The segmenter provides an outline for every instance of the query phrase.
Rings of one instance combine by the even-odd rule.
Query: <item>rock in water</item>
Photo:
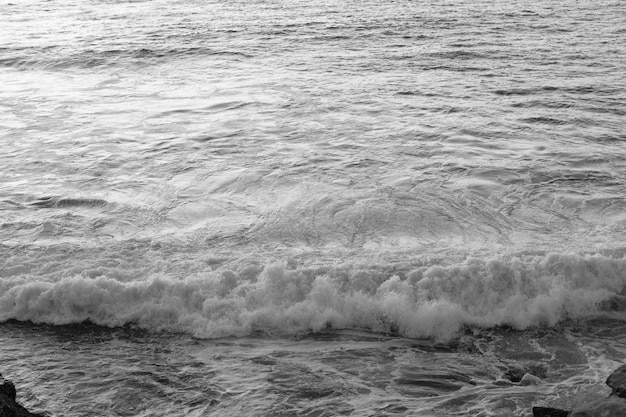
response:
[[[626,365],[623,365],[615,371],[607,378],[606,382],[612,389],[612,395],[616,395],[623,398],[626,398]]]
[[[569,411],[554,408],[544,407],[533,407],[532,411],[533,413],[533,417],[568,417]]]
[[[596,400],[574,408],[569,417],[626,417],[626,399],[615,396],[608,397],[610,398]]]
[[[612,393],[610,397],[605,399],[599,399],[576,407],[569,413],[563,410],[541,407],[533,407],[533,416],[538,417],[626,417],[626,365],[623,365],[616,370],[607,378],[606,382],[612,389]]]
[[[529,385],[538,385],[542,383],[542,380],[538,377],[529,373],[525,373],[527,374],[524,374],[520,381],[520,385],[526,386]]]
[[[0,417],[44,417],[43,415],[31,413],[22,406],[16,402],[16,390],[13,383],[3,378],[0,373]]]

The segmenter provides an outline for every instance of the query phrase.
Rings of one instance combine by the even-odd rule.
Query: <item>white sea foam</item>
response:
[[[469,259],[453,265],[422,267],[409,272],[393,275],[346,266],[314,269],[290,269],[286,263],[268,263],[259,274],[245,268],[239,271],[223,270],[179,280],[165,274],[147,276],[138,280],[118,279],[123,275],[115,271],[92,278],[81,274],[46,280],[25,273],[8,277],[0,281],[0,320],[16,320],[62,324],[88,321],[107,326],[118,326],[131,323],[147,329],[185,332],[204,338],[247,335],[259,332],[274,334],[296,334],[319,331],[328,328],[362,328],[385,333],[397,333],[410,337],[451,338],[464,326],[490,327],[503,325],[523,329],[535,326],[553,326],[565,319],[591,317],[600,312],[603,303],[623,293],[626,283],[626,258],[616,259],[599,255],[589,256],[550,254],[544,255],[507,257],[496,259]]]

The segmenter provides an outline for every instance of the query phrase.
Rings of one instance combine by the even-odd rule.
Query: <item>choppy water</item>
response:
[[[0,371],[22,388],[23,403],[59,416],[178,415],[527,416],[532,404],[571,405],[604,392],[603,380],[626,355],[626,257],[626,5],[619,1],[297,1],[25,1],[0,3],[0,330]],[[536,373],[545,383],[531,387],[504,383],[515,371]]]

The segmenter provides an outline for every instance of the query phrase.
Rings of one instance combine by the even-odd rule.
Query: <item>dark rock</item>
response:
[[[15,401],[16,397],[16,390],[14,384],[10,381],[4,379],[0,373],[0,396],[8,398],[14,401]]]
[[[568,417],[569,411],[554,408],[544,407],[533,407],[532,412],[533,410],[533,417]]]
[[[16,390],[13,383],[3,378],[0,373],[0,417],[44,417],[43,415],[31,413],[22,406],[16,402]]]
[[[569,416],[572,417],[626,417],[626,399],[615,396],[608,397],[610,398],[596,400],[574,408]]]
[[[613,389],[612,394],[626,399],[626,365],[623,365],[615,371],[607,378],[606,383]]]

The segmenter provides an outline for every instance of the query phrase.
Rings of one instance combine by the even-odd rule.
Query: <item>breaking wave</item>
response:
[[[488,328],[498,326],[509,326],[519,329],[540,326],[553,326],[563,320],[592,317],[607,310],[622,319],[626,281],[626,258],[616,258],[600,255],[536,254],[487,259],[470,258],[452,265],[433,265],[392,273],[347,266],[308,268],[292,268],[286,263],[269,263],[262,267],[215,271],[179,280],[167,274],[156,274],[135,280],[113,270],[93,278],[81,273],[50,280],[39,279],[31,273],[5,273],[0,283],[0,321],[15,320],[55,324],[90,322],[110,327],[131,324],[145,329],[189,333],[201,338],[212,338],[258,334],[283,335],[308,333],[328,329],[359,328],[411,337],[431,337],[442,340],[450,339],[464,327]]]

